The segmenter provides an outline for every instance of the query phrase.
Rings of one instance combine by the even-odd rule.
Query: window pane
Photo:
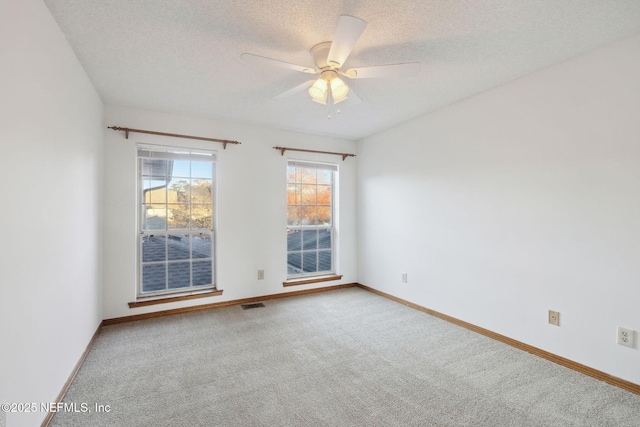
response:
[[[318,254],[318,271],[332,271],[332,268],[331,251],[319,251]]]
[[[193,179],[191,186],[191,203],[206,204],[212,205],[212,181],[204,179]]]
[[[143,187],[144,203],[166,203],[166,188],[168,181],[163,177],[145,177],[143,180]]]
[[[302,209],[302,214],[301,221],[302,225],[316,225],[317,221],[317,210],[316,206],[303,206]]]
[[[318,235],[317,230],[313,229],[315,230],[303,230],[303,250],[310,250],[317,249],[318,239]]]
[[[301,168],[301,179],[302,183],[306,183],[315,184],[316,182],[316,169],[314,168]]]
[[[142,292],[150,292],[162,290],[166,289],[166,272],[165,270],[166,264],[163,263],[159,264],[142,265]]]
[[[320,205],[330,205],[332,201],[331,194],[331,187],[329,186],[319,185],[317,188],[317,204]]]
[[[167,210],[166,205],[162,204],[149,204],[147,205],[143,205],[143,221],[142,228],[144,231],[157,230],[166,230],[167,226],[166,215],[167,217]]]
[[[143,236],[142,243],[142,262],[166,261],[166,248],[165,241],[166,241],[164,236],[152,236]]]
[[[203,258],[212,258],[213,240],[211,234],[199,234],[193,235],[192,240],[192,258],[196,259]]]
[[[287,232],[287,251],[297,251],[301,250],[302,246],[302,232],[297,230],[292,230]]]
[[[302,185],[301,201],[302,205],[315,205],[317,199],[316,195],[317,187],[314,185]]]
[[[297,226],[301,225],[302,208],[298,206],[288,206],[287,209],[287,225],[290,226]]]
[[[168,187],[167,196],[167,203],[188,203],[190,196],[190,188],[189,179],[181,178],[173,178],[169,183]]]
[[[159,176],[164,177],[168,176],[168,164],[167,160],[161,159],[142,159],[142,175],[146,177],[151,176]]]
[[[211,261],[193,261],[192,264],[193,286],[201,286],[210,285],[213,283],[212,274],[212,265]]]
[[[302,268],[301,253],[291,253],[287,255],[287,274],[291,275],[298,274],[302,273]]]
[[[169,277],[168,286],[171,289],[190,287],[190,262],[186,262],[168,263],[168,273]]]
[[[190,208],[189,204],[184,203],[180,204],[168,204],[167,219],[168,229],[189,229],[190,212]]]
[[[187,160],[173,160],[173,167],[170,176],[173,177],[179,177],[186,178],[190,177],[190,162]]]
[[[211,180],[213,178],[212,171],[212,162],[203,162],[191,161],[191,178],[198,178],[207,179]]]
[[[188,235],[180,234],[172,234],[168,236],[167,242],[168,250],[168,260],[174,260],[189,259],[190,255],[190,239]]]
[[[332,221],[331,216],[331,207],[329,206],[319,206],[317,209],[317,224],[326,226],[331,225]]]
[[[303,255],[303,271],[306,273],[318,272],[317,265],[317,252],[304,252]]]
[[[168,181],[166,177],[158,176],[145,176],[142,180],[142,191],[150,191],[154,189],[163,188],[167,186]]]
[[[301,202],[301,185],[297,184],[288,184],[287,189],[287,204],[292,205],[299,205]]]
[[[300,169],[296,167],[291,166],[287,166],[287,179],[289,183],[297,183],[301,182],[300,173]]]
[[[191,229],[212,229],[212,206],[209,204],[192,204],[191,207]]]
[[[328,170],[317,170],[317,183],[320,184],[331,184],[332,182],[332,171]]]
[[[166,203],[167,199],[167,192],[165,187],[156,188],[145,190],[144,195],[144,202],[152,204],[162,204]]]
[[[318,248],[323,249],[328,249],[332,248],[331,239],[331,230],[327,229],[321,229],[319,230],[318,231]]]

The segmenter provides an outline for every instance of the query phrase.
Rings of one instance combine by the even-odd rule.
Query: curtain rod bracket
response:
[[[125,139],[129,139],[129,133],[141,133],[155,135],[189,139],[200,140],[215,142],[219,142],[223,144],[223,149],[226,149],[227,144],[242,144],[237,141],[218,139],[178,134],[151,131],[114,126],[111,126],[107,129],[112,129],[116,131],[125,131]]]

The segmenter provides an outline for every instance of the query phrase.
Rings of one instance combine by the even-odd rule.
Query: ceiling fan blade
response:
[[[309,88],[313,83],[316,80],[310,80],[306,82],[292,88],[272,98],[275,99],[281,99],[289,97],[304,90]]]
[[[259,64],[265,64],[269,65],[307,73],[311,74],[315,74],[319,71],[311,68],[289,63],[273,59],[247,53],[243,53],[241,56],[242,59],[249,62]]]
[[[396,64],[377,66],[356,68],[350,69],[343,73],[346,77],[353,79],[373,78],[396,77],[405,77],[417,74],[420,68],[420,63],[416,62],[408,63]]]
[[[342,15],[339,19],[330,50],[327,59],[327,63],[338,68],[342,66],[350,54],[353,48],[363,32],[367,24],[364,20],[348,15]]]

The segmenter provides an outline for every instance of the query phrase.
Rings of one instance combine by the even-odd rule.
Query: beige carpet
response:
[[[237,306],[105,327],[65,397],[65,403],[86,403],[91,412],[56,413],[50,426],[460,426],[640,426],[640,396],[583,375],[358,288],[353,288],[263,302],[266,307],[244,310]],[[95,404],[110,405],[109,413],[95,413]]]

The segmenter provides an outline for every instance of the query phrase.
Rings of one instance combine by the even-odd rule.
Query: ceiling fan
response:
[[[248,53],[241,54],[242,59],[254,63],[270,65],[319,76],[287,91],[275,97],[276,99],[290,96],[306,89],[314,102],[326,105],[336,104],[345,100],[350,96],[355,102],[360,102],[360,99],[341,77],[349,79],[383,78],[388,77],[401,77],[416,74],[421,64],[417,62],[355,68],[344,70],[342,68],[349,55],[366,27],[367,23],[359,18],[343,14],[339,19],[333,40],[320,43],[312,47],[310,51],[315,64],[315,68],[307,67]]]

